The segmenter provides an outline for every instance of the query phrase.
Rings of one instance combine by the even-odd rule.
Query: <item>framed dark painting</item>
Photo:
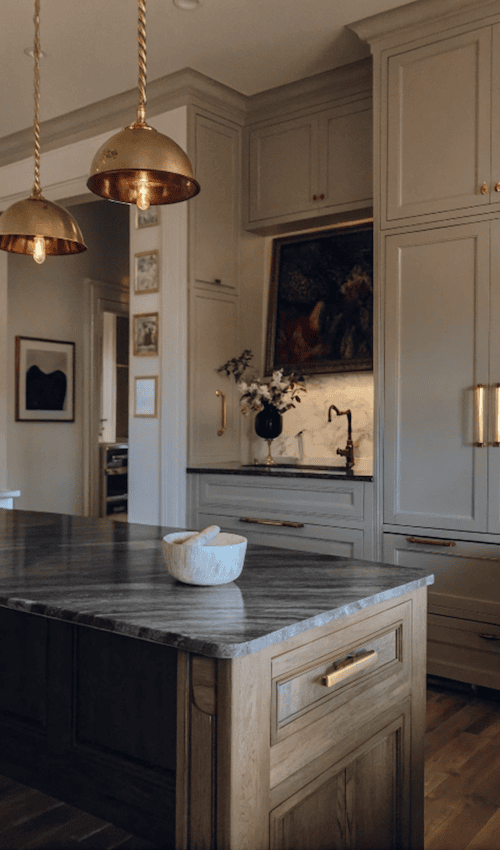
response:
[[[373,370],[373,219],[361,222],[345,224],[314,233],[277,238],[273,242],[266,349],[266,375],[281,367],[286,372],[314,374]]]
[[[74,422],[74,389],[75,343],[26,337],[16,336],[16,383],[15,416],[16,421]]]

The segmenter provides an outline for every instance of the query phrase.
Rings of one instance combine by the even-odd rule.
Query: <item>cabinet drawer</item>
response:
[[[223,531],[232,532],[245,536],[251,543],[288,549],[293,548],[300,551],[331,555],[348,558],[365,558],[365,548],[364,533],[362,529],[354,528],[338,528],[334,526],[323,526],[306,523],[296,527],[292,525],[265,525],[243,522],[240,517],[226,516],[221,516],[219,512],[212,513],[198,512],[197,517],[197,524],[200,528],[217,523]]]
[[[409,693],[411,637],[411,602],[405,602],[382,613],[276,657],[272,661],[271,756],[271,786],[279,784],[346,738],[350,734],[354,717],[357,725],[362,725],[375,715],[384,712]],[[353,657],[361,659],[358,667],[345,667],[346,677],[340,678],[329,687],[322,683],[323,677],[333,671],[335,666]]]
[[[327,525],[339,518],[361,521],[364,517],[364,482],[325,480],[276,479],[272,480],[260,476],[204,475],[200,479],[199,508],[206,512],[214,513],[218,511],[224,515],[277,520],[281,519],[323,525]]]
[[[500,689],[500,625],[430,614],[428,621],[428,673],[493,688]]]

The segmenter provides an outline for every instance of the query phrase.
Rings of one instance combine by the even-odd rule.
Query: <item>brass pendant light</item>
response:
[[[45,199],[41,192],[39,173],[40,169],[40,141],[39,108],[40,88],[39,79],[40,41],[39,35],[40,15],[40,0],[35,0],[34,23],[35,27],[34,50],[34,150],[35,160],[33,189],[30,197],[13,204],[0,216],[0,249],[14,253],[32,255],[37,264],[43,263],[46,255],[66,255],[80,253],[86,250],[82,235],[76,222],[67,210]]]
[[[139,100],[136,121],[113,136],[103,144],[94,157],[91,168],[91,175],[87,183],[88,189],[106,199],[128,204],[135,204],[144,211],[151,205],[169,204],[187,200],[196,195],[201,188],[194,178],[191,164],[183,149],[171,139],[152,128],[145,121],[146,103],[146,0],[138,0],[139,90]]]

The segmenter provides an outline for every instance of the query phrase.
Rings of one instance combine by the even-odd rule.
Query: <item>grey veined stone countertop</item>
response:
[[[243,656],[371,606],[433,583],[431,571],[248,544],[243,574],[233,583],[217,587],[192,587],[176,582],[165,570],[160,539],[174,529],[55,514],[0,510],[0,606],[131,636],[218,658]]]

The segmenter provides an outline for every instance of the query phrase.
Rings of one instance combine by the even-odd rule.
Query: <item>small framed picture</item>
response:
[[[159,288],[159,254],[158,250],[149,250],[151,251],[142,252],[135,255],[134,293],[137,294],[157,292]]]
[[[75,343],[26,337],[16,336],[16,378],[15,421],[74,422],[74,391]]]
[[[146,210],[141,210],[136,206],[136,229],[141,229],[143,228],[157,225],[159,221],[158,211],[156,206],[151,206]]]
[[[153,313],[137,314],[133,316],[133,354],[136,356],[158,356],[158,330],[159,316],[157,312]]]
[[[134,407],[134,417],[157,418],[157,376],[135,376]]]

